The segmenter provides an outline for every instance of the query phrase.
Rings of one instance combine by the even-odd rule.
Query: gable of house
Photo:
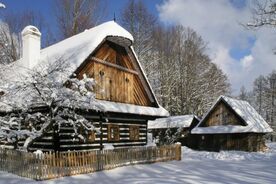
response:
[[[148,85],[147,84],[142,72],[139,67],[138,62],[131,50],[128,46],[123,46],[108,40],[105,40],[93,53],[84,63],[81,67],[78,68],[77,73],[78,78],[82,78],[84,74],[95,79],[96,83],[95,91],[96,95],[96,99],[117,102],[137,105],[146,106],[156,106],[157,105],[152,94]]]
[[[244,122],[235,112],[225,101],[221,100],[222,101],[219,101],[210,113],[205,118],[202,122],[199,127],[220,126],[235,125],[245,126],[246,125]]]

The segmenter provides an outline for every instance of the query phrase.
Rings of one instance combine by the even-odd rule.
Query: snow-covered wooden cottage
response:
[[[265,120],[264,120],[248,102],[231,98],[224,96],[220,96],[218,99],[195,128],[191,130],[193,143],[192,147],[196,149],[205,150],[217,151],[222,150],[233,150],[256,151],[260,151],[265,149],[265,142],[264,135],[267,133],[272,132],[272,130]]]
[[[155,140],[157,144],[161,141],[162,143],[162,139],[166,139],[166,135],[173,139],[175,137],[174,143],[175,142],[181,142],[182,144],[187,146],[189,142],[190,133],[191,129],[195,127],[199,122],[200,121],[198,117],[194,115],[183,115],[179,116],[172,116],[165,118],[160,118],[148,122],[148,131],[151,135],[152,133],[153,140]]]
[[[134,51],[132,45],[134,40],[131,34],[115,22],[111,21],[97,26],[41,50],[40,47],[40,33],[38,29],[32,26],[28,26],[22,31],[23,41],[23,58],[15,62],[11,65],[16,73],[20,67],[30,70],[44,62],[49,62],[51,66],[61,59],[68,63],[66,70],[67,74],[77,76],[78,79],[82,79],[84,75],[94,78],[96,82],[95,91],[96,103],[102,107],[97,109],[92,106],[89,110],[79,111],[88,119],[93,121],[95,126],[101,130],[99,134],[92,133],[85,142],[71,136],[74,132],[73,127],[61,127],[58,133],[54,128],[46,132],[39,138],[35,140],[29,148],[30,151],[38,150],[47,151],[57,151],[78,150],[101,149],[106,144],[110,144],[115,147],[138,146],[142,146],[147,144],[147,121],[170,115],[166,110],[159,105]],[[33,107],[34,111],[46,110],[41,106]],[[57,76],[62,78],[63,76]]]

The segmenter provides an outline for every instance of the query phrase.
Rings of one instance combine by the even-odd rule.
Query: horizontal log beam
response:
[[[117,65],[101,59],[94,57],[89,58],[96,62],[104,65],[118,69],[122,71],[137,75],[138,75],[138,72],[135,71],[121,66]]]

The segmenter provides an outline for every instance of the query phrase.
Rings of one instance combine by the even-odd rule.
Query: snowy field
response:
[[[39,182],[23,178],[10,174],[4,172],[0,172],[0,184],[22,184],[27,183],[46,184],[61,184],[70,183],[77,184],[104,183],[108,184],[135,183],[146,183],[150,184],[161,183],[167,184],[186,183],[192,184],[197,183],[210,183],[214,184],[219,183],[231,184],[235,183],[244,184],[248,183],[265,184],[276,184],[276,143],[271,143],[267,145],[271,148],[266,153],[249,153],[236,151],[215,153],[211,152],[202,152],[194,151],[184,147],[182,161],[173,161],[169,162],[144,165],[138,165],[119,168],[107,171],[98,172],[90,174],[74,176]]]

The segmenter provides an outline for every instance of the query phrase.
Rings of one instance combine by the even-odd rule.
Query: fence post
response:
[[[32,178],[38,180],[42,180],[69,175],[72,175],[109,169],[137,163],[148,163],[162,161],[177,160],[181,160],[181,144],[179,144],[157,147],[124,148],[112,150],[94,151],[86,152],[85,154],[81,152],[53,153],[52,152],[44,153],[42,157],[37,156],[32,153],[27,153],[15,150],[5,150],[0,148],[0,170],[4,170],[24,177]]]
[[[175,146],[175,150],[176,148],[175,153],[175,160],[176,160],[180,161],[181,159],[181,143],[176,143]]]

